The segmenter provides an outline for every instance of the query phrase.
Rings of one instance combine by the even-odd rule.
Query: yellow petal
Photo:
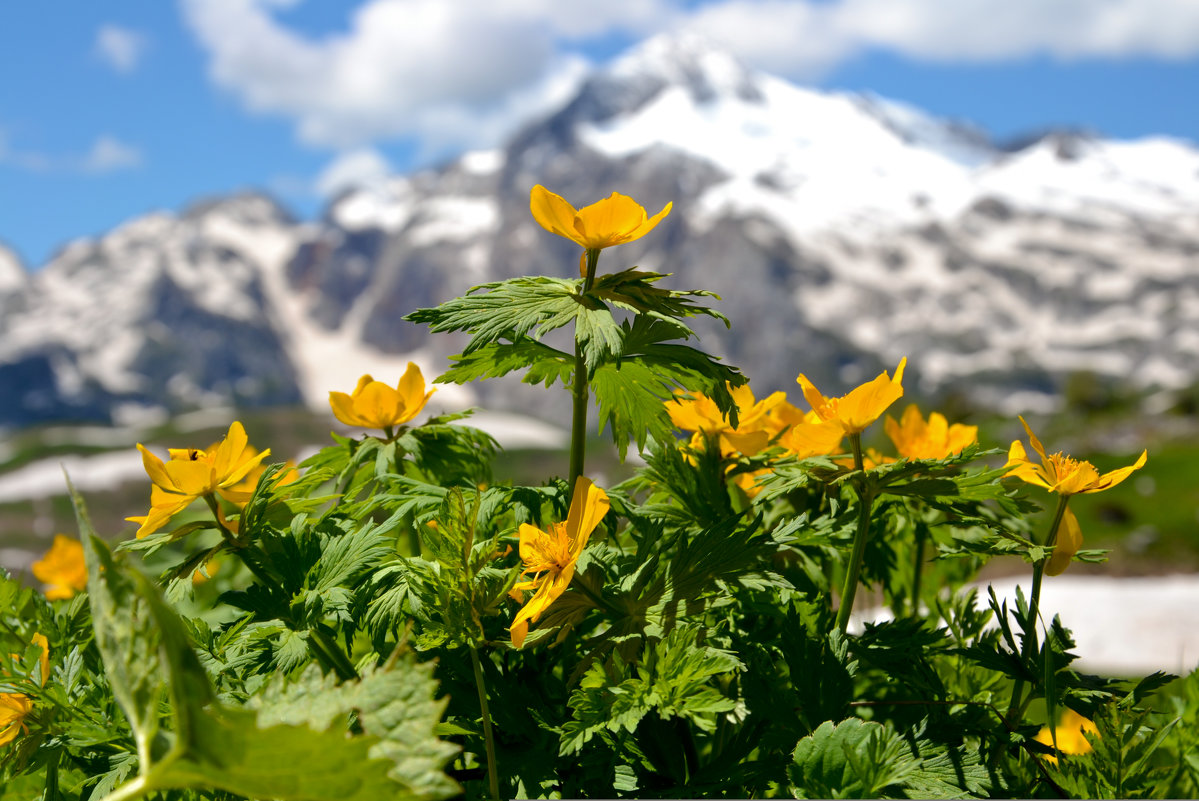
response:
[[[248,437],[240,421],[234,421],[231,425],[225,438],[215,450],[212,462],[218,484],[229,474],[240,459],[248,444]]]
[[[535,185],[531,191],[530,198],[530,209],[535,220],[546,230],[574,241],[584,248],[589,247],[575,229],[576,212],[573,206],[558,195],[550,192],[540,185]]]
[[[383,429],[394,425],[397,418],[401,416],[402,402],[397,390],[381,382],[375,381],[366,386],[355,398],[355,408],[359,418],[369,423],[369,427]]]
[[[211,493],[216,490],[213,466],[206,462],[173,460],[165,464],[165,470],[172,482],[173,487],[181,494],[196,497]]]
[[[343,392],[331,391],[329,395],[330,406],[336,418],[344,424],[355,427],[369,427],[360,419],[355,410],[353,397]]]
[[[1147,449],[1140,456],[1134,464],[1129,466],[1117,469],[1104,474],[1098,479],[1098,485],[1082,491],[1085,493],[1090,493],[1102,491],[1115,486],[1123,481],[1134,471],[1145,465],[1147,461]]]
[[[1045,450],[1041,443],[1022,416],[1018,417],[1023,426],[1034,450],[1039,456],[1043,464],[1047,462],[1047,458]]]
[[[368,385],[375,382],[375,379],[369,374],[364,374],[359,380],[352,394],[356,398],[362,391]]]
[[[425,381],[418,365],[413,362],[409,362],[406,370],[397,385],[397,389],[406,406],[411,407],[419,404],[425,390]]]
[[[578,210],[574,222],[575,228],[589,249],[599,249],[631,241],[632,235],[646,220],[646,211],[630,197],[613,192],[609,197]]]
[[[828,419],[823,411],[827,404],[827,399],[823,395],[806,376],[805,374],[801,374],[796,378],[801,387],[803,395],[815,413],[820,416],[822,420]]]
[[[162,460],[151,452],[140,443],[135,446],[141,452],[144,467],[148,475],[153,483],[168,489],[176,489],[173,484],[171,479],[166,472],[164,464]]]
[[[1059,525],[1053,551],[1046,564],[1045,569],[1046,575],[1054,576],[1062,573],[1069,565],[1073,557],[1081,547],[1083,540],[1081,529],[1073,512],[1068,507],[1064,512],[1061,524]]]
[[[594,485],[590,479],[584,476],[579,476],[575,485],[567,521],[567,530],[570,541],[570,551],[573,558],[578,559],[591,534],[609,510],[610,502],[604,491]]]
[[[871,381],[856,388],[838,401],[837,417],[842,423],[848,433],[858,433],[865,430],[872,423],[893,403],[903,395],[902,378],[906,362],[906,356],[900,363],[892,380],[885,371]]]

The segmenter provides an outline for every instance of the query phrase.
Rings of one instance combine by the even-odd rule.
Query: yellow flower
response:
[[[747,384],[729,390],[738,410],[738,427],[733,428],[712,399],[698,392],[689,392],[690,397],[678,395],[665,403],[667,411],[674,425],[679,429],[696,432],[698,436],[693,438],[693,444],[701,442],[704,434],[715,434],[719,436],[723,454],[732,456],[738,453],[754,456],[768,445],[772,432],[768,424],[768,415],[771,410],[785,401],[785,393],[775,392],[762,401],[756,401],[753,392]]]
[[[1134,464],[1101,475],[1091,463],[1075,459],[1059,452],[1047,455],[1041,443],[1033,433],[1024,419],[1020,417],[1031,444],[1040,459],[1039,464],[1030,460],[1022,443],[1018,439],[1012,442],[1005,468],[1011,468],[1006,474],[1065,497],[1074,495],[1101,492],[1117,485],[1147,462],[1147,451],[1143,451]],[[1045,574],[1057,575],[1064,571],[1082,544],[1081,529],[1073,512],[1067,508],[1063,514],[1062,524],[1053,540],[1054,550],[1045,567]]]
[[[574,241],[586,250],[598,250],[634,241],[651,231],[671,210],[673,203],[669,203],[657,214],[648,218],[645,209],[631,198],[614,192],[607,198],[578,210],[560,196],[549,191],[539,184],[531,190],[530,209],[537,222],[548,231]]]
[[[361,377],[355,390],[350,395],[340,392],[330,392],[330,404],[337,419],[350,426],[387,431],[412,419],[422,410],[436,389],[425,392],[425,381],[419,368],[414,362],[409,362],[407,369],[395,388],[373,379],[369,374]]]
[[[192,582],[194,586],[198,586],[206,582],[219,572],[220,564],[215,557],[208,560],[198,568],[193,571],[192,578]]]
[[[1071,709],[1067,708],[1052,733],[1047,726],[1042,728],[1035,737],[1036,741],[1051,747],[1056,737],[1057,749],[1060,753],[1068,755],[1077,755],[1089,753],[1094,749],[1084,734],[1098,735],[1097,729],[1094,723]],[[1050,755],[1045,758],[1056,764],[1057,760],[1055,756]]]
[[[606,494],[587,477],[581,476],[576,481],[566,522],[555,523],[548,533],[528,524],[521,524],[519,531],[519,552],[524,565],[522,575],[532,574],[532,578],[514,585],[513,594],[534,591],[533,596],[518,612],[510,628],[512,642],[518,649],[522,646],[531,622],[536,622],[542,613],[565,591],[573,576],[576,564],[591,534],[610,508],[610,502]]]
[[[826,398],[802,373],[796,380],[801,386],[805,397],[818,417],[824,421],[836,421],[847,435],[861,433],[872,423],[895,401],[903,395],[902,378],[906,363],[906,356],[898,365],[894,379],[890,378],[885,371],[871,381],[856,388],[843,397]]]
[[[52,546],[41,559],[32,563],[32,572],[39,581],[48,586],[45,593],[48,600],[67,599],[86,588],[87,580],[87,572],[81,542],[62,534],[56,534]]]
[[[144,467],[153,483],[151,490],[151,508],[147,516],[125,518],[141,524],[136,536],[141,538],[159,529],[172,517],[198,498],[227,493],[240,482],[270,454],[269,449],[259,453],[249,445],[242,423],[235,421],[222,442],[214,449],[207,451],[196,449],[169,449],[170,459],[165,463],[138,442],[137,447],[142,453]]]
[[[24,721],[27,716],[32,712],[33,706],[28,697],[20,693],[0,693],[0,746],[4,746],[16,738],[19,733],[28,733],[28,728]]]
[[[28,733],[28,727],[24,720],[31,714],[33,707],[32,701],[23,693],[0,693],[0,746],[4,746],[14,740],[19,733]],[[39,684],[44,686],[49,672],[49,651],[47,638],[38,632],[31,637],[32,642],[40,647],[42,652],[39,658]]]
[[[961,452],[964,448],[976,442],[978,427],[954,423],[951,427],[944,416],[933,411],[926,422],[916,405],[912,404],[906,408],[899,422],[889,415],[884,422],[885,431],[894,444],[899,455],[909,459],[942,459]]]

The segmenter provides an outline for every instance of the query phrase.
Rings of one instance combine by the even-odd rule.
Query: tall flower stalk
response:
[[[672,209],[670,202],[657,214],[650,218],[644,209],[631,198],[614,192],[607,198],[577,210],[560,196],[550,192],[540,185],[535,185],[530,193],[530,210],[537,222],[548,231],[573,241],[584,249],[580,262],[582,284],[580,294],[590,293],[594,285],[599,254],[602,249],[634,241],[651,231]],[[584,470],[589,393],[585,357],[576,332],[574,354],[574,374],[572,388],[572,429],[569,474],[569,485],[573,487]]]
[[[1044,545],[1052,549],[1050,556],[1037,560],[1034,564],[1027,625],[1022,650],[1023,661],[1027,664],[1036,651],[1037,645],[1036,627],[1039,610],[1039,597],[1044,574],[1058,575],[1066,569],[1082,544],[1082,533],[1076,517],[1068,508],[1069,499],[1076,494],[1090,494],[1107,490],[1117,485],[1147,462],[1147,452],[1143,452],[1133,464],[1101,475],[1090,462],[1079,460],[1059,452],[1047,455],[1042,444],[1021,416],[1021,422],[1039,462],[1031,460],[1019,439],[1012,442],[1006,467],[1010,469],[1007,475],[1041,487],[1058,496],[1058,503]],[[1016,679],[1007,715],[1009,724],[1022,713],[1032,695],[1022,701],[1024,679]]]

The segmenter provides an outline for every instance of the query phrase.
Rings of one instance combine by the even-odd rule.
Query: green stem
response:
[[[840,632],[845,633],[851,615],[866,544],[869,535],[870,521],[874,496],[864,476],[860,476],[857,488],[859,498],[858,523],[849,566],[846,574],[836,621],[836,625]],[[861,450],[860,433],[850,433],[850,439],[853,450],[855,471],[864,472],[864,464]]]
[[[271,590],[283,594],[282,588],[277,580],[245,552],[251,544],[229,529],[215,497],[210,494],[203,497],[213,513],[218,527],[222,536],[229,544],[232,551],[237,554],[242,562],[251,572],[260,581]]]
[[[916,541],[916,546],[913,567],[913,575],[911,593],[911,607],[910,612],[912,616],[917,616],[919,612],[919,605],[922,580],[923,565],[925,558],[925,548],[928,531],[923,522],[917,524]]]
[[[322,661],[335,672],[342,681],[347,681],[359,678],[357,671],[339,646],[320,628],[314,626],[309,629],[309,635],[315,645],[318,658],[323,655]]]
[[[1037,647],[1037,639],[1036,626],[1039,613],[1039,600],[1046,559],[1041,559],[1033,565],[1033,579],[1029,601],[1029,613],[1023,641],[1021,660],[1026,667]],[[1027,701],[1021,702],[1025,682],[1023,677],[1017,677],[1013,690],[1007,715],[1008,725],[1014,725],[1015,717],[1022,714],[1027,705]],[[1045,545],[1051,547],[1055,545],[1058,531],[1064,517],[1069,499],[1069,495],[1060,495]],[[1031,692],[1028,701],[1033,697]]]
[[[482,717],[488,772],[489,785],[491,798],[499,801],[500,797],[493,730],[481,662],[476,649],[472,644],[469,648]]]
[[[582,347],[576,332],[574,353],[575,359],[572,392],[573,397],[569,481],[568,485],[572,490],[578,478],[583,475],[584,471],[589,393],[585,360]],[[600,249],[587,249],[586,254],[586,273],[583,279],[582,292],[587,293],[593,286]]]

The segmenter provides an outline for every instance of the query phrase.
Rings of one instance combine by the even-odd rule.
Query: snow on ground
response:
[[[1199,667],[1199,575],[1180,574],[1166,576],[1123,578],[1089,575],[1047,577],[1042,586],[1041,617],[1047,624],[1058,614],[1064,626],[1072,631],[1077,646],[1071,651],[1080,658],[1073,664],[1083,671],[1104,675],[1139,677],[1160,670],[1184,676]],[[1021,586],[1027,598],[1031,584],[1030,577],[997,579],[989,582],[1001,603],[1006,600],[1009,609],[1015,609],[1016,586]],[[889,610],[868,609],[853,616],[849,630],[861,632],[864,620],[880,622],[891,619]],[[986,584],[977,585],[979,608],[985,608],[989,602]]]
[[[145,480],[145,472],[140,454],[134,449],[125,450],[91,456],[66,455],[35,461],[9,473],[0,476],[0,502],[9,502],[64,495],[66,491],[66,473],[79,491],[111,490],[126,481]]]

